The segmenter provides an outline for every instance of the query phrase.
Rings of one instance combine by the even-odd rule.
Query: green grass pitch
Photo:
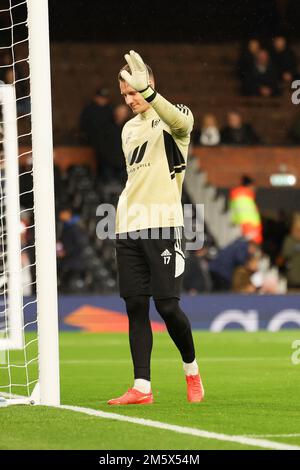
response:
[[[119,395],[132,385],[132,368],[127,334],[60,333],[61,404],[73,405],[142,418],[224,434],[257,437],[263,436],[272,441],[300,446],[300,365],[294,365],[291,360],[293,340],[300,339],[300,330],[273,333],[264,332],[250,333],[229,331],[217,334],[206,332],[194,332],[197,356],[206,392],[205,401],[199,404],[191,404],[186,401],[186,389],[180,356],[166,333],[155,334],[152,358],[152,385],[155,401],[154,405],[140,406],[110,407],[105,403],[108,399]],[[35,406],[14,406],[0,409],[0,449],[129,449],[179,449],[183,450],[218,449],[256,449],[251,446],[179,434],[172,431],[156,429],[135,424],[94,417],[67,410]]]

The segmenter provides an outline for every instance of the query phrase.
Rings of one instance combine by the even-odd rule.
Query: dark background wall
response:
[[[178,41],[182,42],[197,41],[203,42],[240,39],[255,35],[268,36],[278,31],[282,26],[279,18],[278,1],[272,0],[186,0],[179,2],[172,0],[141,0],[137,1],[103,0],[49,0],[51,35],[52,40],[127,41],[135,40],[142,41]],[[297,28],[292,23],[288,25],[291,35],[297,34]],[[288,2],[284,2],[286,11]],[[289,5],[295,0],[288,0]],[[294,12],[291,16],[295,18]]]
[[[185,0],[180,2],[173,0],[49,0],[50,23],[51,41],[87,41],[122,42],[139,41],[211,43],[210,42],[241,40],[254,36],[270,38],[274,33],[282,32],[292,38],[300,37],[300,31],[298,26],[300,22],[300,0]],[[12,12],[15,24],[24,13],[25,5],[18,0],[0,0],[0,9],[4,9],[18,5]],[[4,15],[0,16],[0,25],[5,26],[6,19],[10,24],[10,18]]]

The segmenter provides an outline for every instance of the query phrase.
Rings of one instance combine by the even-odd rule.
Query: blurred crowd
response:
[[[97,171],[99,178],[103,181],[108,182],[112,179],[116,179],[125,182],[126,178],[126,172],[121,143],[121,132],[124,125],[130,117],[129,109],[125,104],[121,104],[115,107],[112,106],[109,89],[105,88],[101,88],[95,92],[90,103],[85,106],[80,115],[81,142],[91,146],[95,149],[97,165]]]
[[[100,202],[107,202],[116,206],[118,198],[126,181],[125,165],[121,144],[121,134],[123,125],[130,117],[127,107],[123,105],[113,106],[108,89],[104,87],[97,90],[90,101],[82,110],[80,117],[81,143],[94,147],[98,170],[94,173],[88,166],[73,166],[63,173],[56,166],[55,173],[57,224],[57,258],[59,290],[64,293],[77,293],[84,292],[109,294],[117,291],[117,274],[113,240],[99,240],[96,235],[96,209]],[[191,295],[200,293],[221,292],[232,292],[244,294],[260,293],[269,294],[284,293],[287,288],[293,290],[300,289],[300,217],[296,215],[289,225],[287,220],[270,231],[263,221],[256,203],[255,181],[248,175],[242,175],[240,185],[231,189],[228,198],[228,208],[230,212],[232,224],[240,227],[240,236],[224,247],[220,247],[206,226],[206,241],[202,249],[187,252],[184,290]],[[216,145],[220,143],[232,145],[248,145],[262,143],[251,125],[244,122],[239,111],[233,110],[228,113],[226,125],[219,130],[215,117],[211,114],[204,116],[202,128],[193,132],[192,141],[194,145]],[[24,176],[20,180],[23,197],[22,204],[24,208],[32,206],[32,199],[25,201],[29,183],[26,179],[26,167],[22,169]],[[184,202],[191,203],[185,191]],[[276,246],[274,250],[274,237],[276,233]]]
[[[203,248],[187,252],[186,267],[184,282],[184,291],[191,295],[202,293],[221,292],[275,294],[286,292],[286,287],[290,290],[300,290],[300,215],[295,214],[290,222],[286,219],[283,225],[278,222],[271,233],[267,233],[255,201],[255,190],[254,181],[245,174],[241,180],[241,184],[230,192],[229,205],[233,224],[239,225],[241,235],[225,247],[220,247],[205,226],[205,242]],[[62,173],[56,168],[55,176],[57,219],[57,250],[59,290],[64,293],[77,293],[84,292],[109,294],[117,291],[117,271],[115,261],[114,240],[99,240],[96,235],[96,225],[98,220],[95,215],[99,201],[116,204],[124,183],[115,179],[99,183],[99,178],[87,167],[75,166]],[[273,236],[275,232],[277,236],[275,251],[267,248],[274,244]],[[192,203],[184,190],[184,203]]]
[[[270,43],[261,41],[255,38],[250,39],[246,45],[242,49],[237,65],[237,74],[241,82],[241,93],[246,96],[256,96],[267,97],[281,95],[284,85],[290,85],[293,80],[299,78],[298,67],[296,56],[293,50],[289,45],[286,37],[280,35],[274,37]]]
[[[196,122],[194,130],[192,134],[192,144],[195,146],[216,146],[220,145],[239,146],[264,145],[265,142],[263,133],[258,134],[251,124],[247,122],[239,111],[235,109],[231,109],[226,115],[224,125],[221,127],[216,117],[213,113],[208,113],[204,115],[200,124]],[[300,141],[300,115],[298,115],[294,121],[291,127],[288,131],[287,139],[287,143],[294,145],[299,145]]]
[[[256,203],[256,193],[255,182],[249,175],[242,175],[240,183],[237,187],[232,188],[228,196],[228,206],[232,224],[240,228],[240,236],[225,246],[220,247],[206,225],[204,246],[200,249],[187,252],[184,291],[191,295],[215,292],[232,292],[244,294],[260,293],[269,294],[284,293],[287,287],[289,291],[300,291],[300,214],[295,214],[290,218],[281,213],[277,222],[263,219]],[[100,202],[116,205],[124,183],[118,172],[113,175],[101,177],[88,166],[71,166],[64,173],[55,165],[55,185],[57,224],[57,259],[59,290],[63,293],[96,293],[109,294],[117,291],[117,275],[114,240],[102,240],[96,237],[96,227],[99,220],[96,215],[96,210]],[[20,177],[21,207],[22,262],[24,266],[28,266],[26,284],[33,286],[27,291],[30,295],[34,290],[35,266],[33,241],[34,235],[32,179],[31,175],[32,163],[29,157],[22,164]],[[183,203],[192,203],[185,189],[183,195]]]
[[[292,82],[300,78],[298,61],[295,52],[284,35],[277,35],[270,41],[262,41],[254,37],[241,47],[240,55],[236,65],[236,74],[240,82],[240,95],[245,96],[266,98],[280,96],[286,88],[290,90]],[[230,109],[225,117],[224,122],[220,124],[214,113],[205,114],[200,123],[196,123],[192,138],[193,145],[209,146],[226,145],[265,145],[264,133],[259,129],[254,129],[245,116],[237,109]],[[300,115],[298,115],[288,132],[286,138],[286,144],[300,144]]]
[[[226,118],[226,123],[221,129],[214,114],[208,114],[204,115],[201,125],[198,129],[196,126],[192,134],[192,144],[196,146],[199,145],[205,146],[228,145],[236,145],[240,146],[245,145],[263,144],[263,139],[257,135],[251,124],[245,123],[239,111],[235,110],[228,111]]]
[[[128,107],[123,104],[113,105],[108,87],[101,87],[95,91],[90,101],[81,111],[79,120],[80,144],[90,146],[95,150],[97,169],[95,174],[89,166],[72,166],[62,173],[56,166],[55,177],[57,223],[57,258],[59,290],[65,293],[91,292],[96,293],[111,293],[117,291],[117,272],[115,263],[114,242],[110,240],[99,240],[96,236],[96,209],[101,201],[115,205],[126,181],[126,171],[121,142],[122,128],[130,117]],[[241,175],[241,184],[230,191],[228,203],[232,224],[240,227],[240,236],[226,246],[220,247],[206,228],[206,241],[203,248],[187,254],[184,290],[190,294],[217,292],[258,293],[273,294],[283,292],[284,281],[289,290],[300,290],[300,215],[296,214],[278,221],[272,228],[262,217],[256,203],[255,182],[249,175]],[[241,84],[241,95],[265,98],[280,95],[284,89],[299,77],[298,64],[294,53],[285,37],[277,36],[268,44],[253,37],[242,49],[235,69]],[[230,109],[221,125],[213,113],[205,114],[200,124],[196,122],[192,137],[192,145],[210,146],[225,145],[247,146],[264,144],[264,135],[250,124],[238,109]],[[25,115],[30,112],[30,103],[28,95],[28,78],[25,64],[13,64],[12,56],[5,52],[0,59],[0,78],[4,83],[16,83],[18,115]],[[28,229],[34,224],[29,210],[33,207],[32,191],[31,162],[22,163],[20,182],[22,214],[21,226],[22,247],[30,246],[34,236],[33,229]],[[30,278],[35,279],[34,250],[30,248],[22,250],[22,263],[30,268]],[[300,143],[300,119],[290,131],[290,142]],[[191,202],[185,192],[185,202]]]
[[[188,253],[184,283],[184,288],[190,294],[218,292],[232,292],[244,294],[258,293],[263,294],[277,294],[289,291],[300,291],[300,214],[295,213],[290,215],[280,213],[277,221],[263,220],[255,201],[255,181],[247,175],[243,175],[239,186],[231,189],[229,196],[229,207],[232,224],[239,226],[241,235],[224,247],[219,248],[210,233],[206,238],[204,247],[194,252]]]

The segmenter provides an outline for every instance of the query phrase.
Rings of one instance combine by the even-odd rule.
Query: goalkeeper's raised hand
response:
[[[123,69],[120,74],[123,80],[131,87],[141,94],[146,101],[151,105],[163,122],[170,126],[171,131],[175,134],[185,136],[189,136],[193,126],[193,117],[191,111],[186,106],[180,105],[177,107],[158,94],[156,90],[152,88],[149,75],[148,68],[139,54],[132,50],[127,54],[125,55],[125,59],[130,69],[130,73]]]
[[[129,54],[125,54],[125,59],[128,64],[130,68],[131,74],[124,69],[121,73],[121,77],[133,88],[137,91],[141,93],[144,98],[148,100],[151,96],[153,98],[156,93],[150,85],[148,69],[140,55],[136,51],[130,50]]]

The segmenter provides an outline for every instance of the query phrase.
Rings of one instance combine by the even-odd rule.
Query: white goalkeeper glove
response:
[[[131,74],[124,70],[121,73],[121,77],[133,88],[140,93],[141,93],[145,100],[149,102],[153,100],[157,94],[155,90],[150,86],[149,79],[149,74],[146,66],[143,60],[139,54],[132,50],[124,56],[130,68]]]

